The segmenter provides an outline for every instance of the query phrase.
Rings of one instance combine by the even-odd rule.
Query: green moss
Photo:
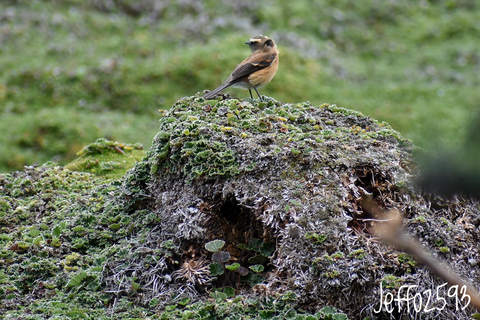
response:
[[[448,253],[450,252],[450,248],[443,246],[438,248],[440,252],[444,253]]]
[[[190,97],[186,97],[176,103],[160,120],[160,129],[153,142],[153,146],[147,154],[151,175],[181,173],[189,181],[199,178],[230,177],[253,170],[255,166],[255,161],[240,162],[237,150],[226,146],[230,137],[244,139],[248,143],[260,143],[255,140],[266,135],[264,139],[275,140],[281,150],[284,145],[289,145],[292,156],[305,157],[317,147],[317,136],[330,140],[349,141],[357,139],[358,129],[354,123],[361,118],[372,122],[371,126],[359,129],[365,133],[360,139],[370,139],[369,135],[393,136],[400,144],[410,144],[386,124],[380,124],[366,117],[359,112],[327,104],[315,106],[309,103],[286,104],[267,97],[268,102],[245,101],[234,99],[220,100],[211,105],[212,101],[205,101],[200,94]],[[345,116],[354,117],[351,124],[339,127],[336,121],[345,121]],[[322,113],[329,118],[324,119],[313,113]]]
[[[403,281],[401,277],[399,277],[392,275],[386,275],[382,280],[382,284],[383,288],[390,289],[398,289],[401,285]]]
[[[424,217],[420,215],[421,216],[419,216],[414,219],[420,223],[425,223],[426,221],[425,217]]]
[[[332,254],[331,253],[331,258],[336,260],[341,259],[345,258],[344,257],[344,256],[343,252],[339,252],[341,251],[337,252],[336,252]]]
[[[72,162],[65,166],[65,168],[76,171],[88,172],[104,178],[117,179],[123,176],[127,170],[134,166],[135,163],[140,161],[145,155],[142,144],[124,144],[117,142],[107,140],[102,138],[93,143],[88,145],[76,154],[80,156]]]
[[[305,234],[305,238],[310,240],[314,242],[314,243],[319,245],[323,243],[328,237],[325,235],[319,235],[315,233],[308,232]]]
[[[366,254],[364,249],[358,249],[356,250],[355,250],[350,253],[349,254],[350,257],[353,257],[358,259],[362,259],[366,257]]]

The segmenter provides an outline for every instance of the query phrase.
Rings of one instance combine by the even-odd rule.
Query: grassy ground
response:
[[[255,34],[266,34],[276,39],[281,53],[281,62],[277,77],[260,92],[286,102],[310,101],[315,104],[326,102],[358,110],[377,119],[386,121],[420,146],[440,144],[453,146],[463,138],[470,118],[478,108],[480,60],[478,41],[480,15],[479,4],[471,1],[414,1],[386,2],[381,0],[341,1],[230,1],[184,1],[180,4],[158,0],[20,1],[9,0],[0,2],[0,154],[0,172],[11,171],[32,163],[53,160],[65,164],[85,145],[101,137],[129,143],[141,142],[147,149],[158,127],[158,110],[168,108],[179,98],[206,89],[212,89],[223,82],[237,63],[250,52],[243,42]],[[231,88],[231,93],[239,97],[248,97],[248,92]]]

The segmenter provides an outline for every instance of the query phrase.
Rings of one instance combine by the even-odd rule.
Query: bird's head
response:
[[[244,43],[249,45],[252,51],[252,52],[257,50],[268,51],[272,49],[272,48],[276,48],[276,45],[273,39],[269,39],[271,38],[264,36],[260,35],[250,39],[247,43]]]

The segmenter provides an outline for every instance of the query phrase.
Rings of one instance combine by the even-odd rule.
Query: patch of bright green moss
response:
[[[124,175],[126,171],[132,167],[144,157],[145,153],[141,144],[124,144],[117,142],[107,140],[102,138],[87,146],[77,153],[79,157],[72,162],[65,166],[65,168],[76,171],[89,172],[105,178],[119,179]]]

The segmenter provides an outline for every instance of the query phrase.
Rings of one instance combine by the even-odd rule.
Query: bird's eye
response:
[[[270,39],[266,41],[265,44],[267,46],[268,46],[272,47],[273,45],[273,41]]]

